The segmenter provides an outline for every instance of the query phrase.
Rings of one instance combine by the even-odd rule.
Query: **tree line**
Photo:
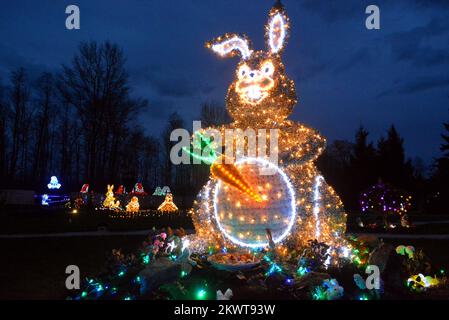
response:
[[[179,193],[192,193],[192,187],[206,181],[209,169],[205,166],[173,166],[169,157],[172,143],[169,138],[172,130],[186,125],[177,112],[170,115],[165,128],[159,137],[147,135],[138,120],[141,113],[149,105],[147,100],[131,97],[128,74],[125,69],[125,59],[123,51],[117,45],[110,43],[85,42],[80,44],[78,51],[68,65],[62,65],[59,71],[54,73],[44,72],[35,81],[30,79],[27,71],[22,67],[12,71],[8,79],[0,79],[0,189],[26,189],[43,190],[53,174],[61,180],[66,190],[77,190],[86,182],[96,191],[103,192],[106,184],[122,184],[128,187],[139,181],[149,189],[166,184]],[[205,124],[221,123],[225,112],[217,104],[209,103],[202,107],[202,119]]]
[[[360,194],[379,181],[389,183],[394,187],[405,191],[413,196],[413,210],[437,213],[442,213],[449,208],[446,200],[449,195],[449,135],[442,134],[441,154],[428,169],[420,158],[411,159],[405,157],[404,141],[393,124],[386,133],[376,143],[369,140],[369,133],[364,127],[360,127],[355,134],[354,141],[337,140],[330,144],[318,160],[317,164],[329,183],[333,186],[341,197],[347,209],[352,210],[358,210]],[[449,124],[443,123],[445,130],[449,132]]]
[[[149,105],[147,100],[131,96],[128,75],[125,68],[126,59],[121,48],[111,43],[84,42],[80,44],[79,49],[70,62],[54,73],[44,72],[35,81],[30,79],[26,69],[20,68],[12,71],[8,79],[0,79],[0,188],[14,188],[43,190],[51,175],[58,176],[66,189],[71,191],[79,189],[83,183],[89,183],[95,191],[103,192],[107,183],[122,184],[128,187],[141,181],[147,189],[168,184],[177,194],[194,195],[208,178],[208,166],[173,165],[170,160],[170,150],[175,142],[170,142],[170,134],[173,129],[186,127],[182,117],[176,112],[170,115],[160,136],[149,136],[138,122],[139,116]],[[422,161],[406,159],[402,138],[393,125],[388,131],[387,135],[375,143],[369,141],[369,134],[365,128],[360,128],[356,133],[354,141],[338,140],[329,145],[317,163],[325,177],[341,196],[346,206],[351,209],[356,208],[360,192],[374,183],[380,178],[396,186],[412,191],[422,206],[429,196],[447,193],[449,177],[449,122],[443,126],[448,133],[442,135],[441,157],[436,160],[431,175],[426,175]],[[201,109],[200,119],[203,126],[216,126],[231,121],[223,105],[215,103],[204,103]]]

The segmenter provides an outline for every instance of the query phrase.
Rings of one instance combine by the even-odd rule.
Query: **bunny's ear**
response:
[[[286,44],[287,39],[289,35],[289,20],[285,10],[283,6],[278,2],[270,11],[267,23],[265,27],[265,34],[266,44],[268,49],[272,54],[276,54],[281,52],[284,48]]]
[[[243,60],[247,60],[251,56],[252,52],[251,48],[251,44],[246,36],[242,36],[235,34],[224,34],[226,35],[217,38],[213,40],[206,43],[206,47],[210,49],[219,55],[223,57],[232,57],[239,54]]]

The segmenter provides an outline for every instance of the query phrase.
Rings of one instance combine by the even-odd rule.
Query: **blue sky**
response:
[[[411,157],[419,156],[428,163],[438,155],[443,121],[449,121],[449,0],[418,0],[374,1],[282,0],[290,17],[292,27],[290,39],[284,54],[284,61],[289,77],[295,80],[299,102],[291,118],[316,128],[331,141],[335,139],[353,139],[354,131],[362,124],[370,131],[372,139],[377,140],[393,123],[404,138],[407,155]],[[142,114],[141,123],[148,133],[158,135],[170,113],[177,111],[189,122],[198,118],[201,103],[207,101],[223,103],[227,88],[232,79],[237,59],[221,60],[204,48],[204,42],[226,32],[245,33],[250,37],[256,49],[264,49],[263,27],[274,0],[185,0],[71,1],[49,0],[31,1],[19,0],[1,3],[0,9],[0,81],[6,85],[10,71],[24,65],[32,78],[45,70],[58,72],[62,63],[69,63],[80,42],[92,40],[100,41],[109,40],[121,46],[126,54],[133,95],[149,99],[149,108]],[[365,7],[370,4],[377,4],[381,11],[381,30],[367,30],[365,26]],[[65,30],[65,6],[77,4],[81,12],[81,30]]]

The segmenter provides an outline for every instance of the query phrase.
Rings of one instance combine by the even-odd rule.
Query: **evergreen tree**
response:
[[[368,138],[369,134],[367,130],[361,126],[357,131],[355,135],[355,141],[353,151],[350,160],[350,168],[348,177],[351,181],[352,188],[351,193],[352,198],[351,203],[354,207],[358,206],[358,196],[362,190],[373,184],[377,179],[376,151],[372,143],[373,142],[368,142]]]
[[[441,144],[440,149],[442,151],[443,155],[437,161],[438,174],[440,178],[440,180],[445,182],[449,181],[449,123],[443,123],[443,125],[447,133],[445,134],[441,134],[441,138],[442,137],[444,142]]]
[[[411,165],[410,161],[405,162],[405,153],[403,145],[403,139],[399,134],[393,124],[387,132],[387,138],[381,137],[378,142],[378,154],[379,176],[385,181],[397,186],[406,186],[408,181],[407,177],[410,172]]]

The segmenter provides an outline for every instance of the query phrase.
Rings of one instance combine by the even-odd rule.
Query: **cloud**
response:
[[[371,62],[373,57],[373,49],[368,47],[362,47],[358,49],[351,55],[351,56],[344,60],[338,65],[335,66],[334,71],[335,72],[339,73],[340,72],[345,72],[352,68],[365,65]]]
[[[415,80],[408,83],[404,86],[397,92],[401,93],[413,93],[432,89],[442,87],[449,86],[449,76],[434,76],[430,77],[426,77]]]
[[[420,77],[416,79],[409,81],[404,84],[395,86],[384,91],[378,94],[376,98],[380,98],[394,93],[403,94],[411,94],[448,86],[449,86],[449,76],[445,75],[440,75],[436,76],[430,76]]]
[[[436,44],[433,40],[441,38],[447,38],[449,31],[449,24],[446,20],[434,18],[425,25],[416,27],[407,31],[397,32],[387,37],[387,41],[390,43],[391,51],[395,60],[401,62],[409,62],[418,67],[429,66],[433,66],[445,64],[449,63],[449,52],[447,49],[447,41],[443,47],[439,47],[443,41],[439,41]]]
[[[189,74],[188,70],[181,70],[171,71],[168,67],[165,71],[161,66],[148,66],[137,70],[133,70],[129,73],[133,76],[134,80],[142,85],[142,82],[148,84],[147,86],[153,89],[156,94],[162,97],[175,98],[187,98],[196,96],[202,94],[208,94],[215,88],[212,86],[201,82],[187,76],[185,74]]]

